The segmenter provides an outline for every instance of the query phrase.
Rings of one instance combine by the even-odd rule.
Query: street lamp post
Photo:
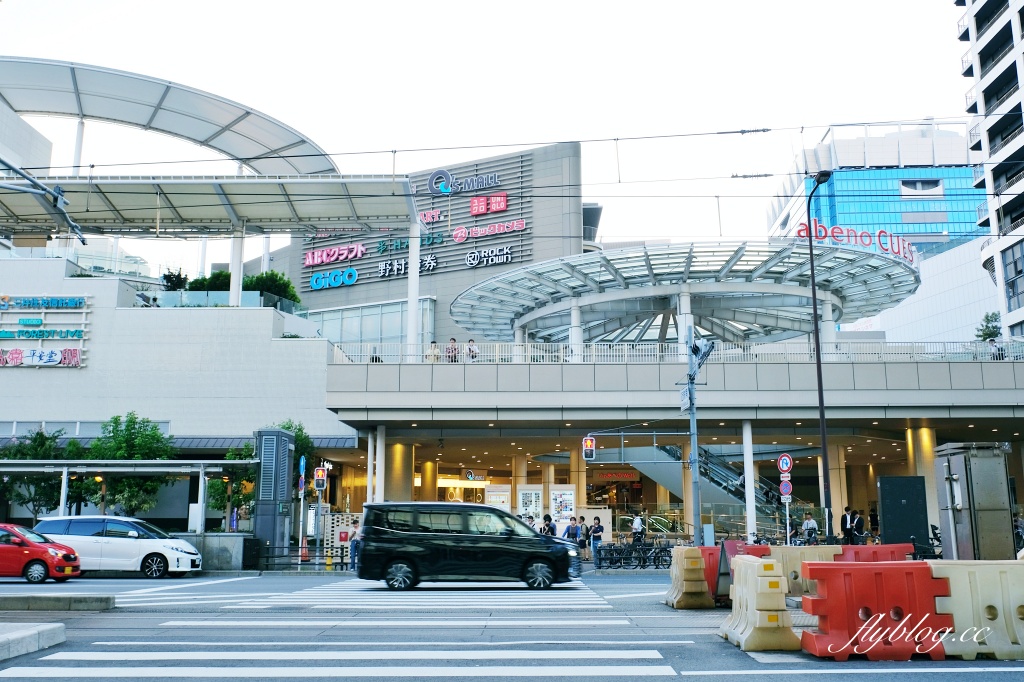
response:
[[[814,244],[815,236],[811,220],[811,204],[814,194],[820,186],[829,181],[832,171],[822,170],[814,176],[814,186],[807,197],[807,224],[812,305],[813,340],[815,353],[820,436],[823,467],[823,480],[824,498],[823,505],[825,509],[824,528],[826,539],[834,536],[831,518],[831,499],[829,458],[827,444],[827,430],[825,418],[821,354],[821,340],[818,316],[818,306],[816,280],[814,261]]]

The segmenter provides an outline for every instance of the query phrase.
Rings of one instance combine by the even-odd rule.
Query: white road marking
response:
[[[307,651],[339,647],[350,648],[355,645],[366,647],[375,646],[393,648],[404,646],[476,646],[489,647],[535,645],[551,645],[551,639],[535,640],[506,640],[490,642],[460,642],[446,641],[432,642],[420,641],[400,643],[393,641],[361,641],[348,639],[343,643],[324,642],[312,642],[304,644]],[[267,641],[223,642],[170,640],[162,639],[149,641],[140,640],[100,641],[91,642],[92,646],[165,646],[206,647],[266,647],[279,646],[292,647],[296,645],[296,641]],[[635,643],[625,637],[612,640],[596,640],[588,639],[585,643],[595,645],[620,645],[629,644],[652,645],[660,644],[679,645],[692,645],[695,641],[683,640],[652,640],[642,635]]]
[[[568,626],[585,626],[630,625],[629,619],[555,619],[548,621],[524,620],[476,619],[410,620],[367,620],[355,618],[344,620],[232,620],[180,620],[161,623],[159,627],[183,627],[187,628],[202,627],[218,628],[231,627],[268,627],[291,628],[364,627],[435,627],[458,628],[497,627],[539,627],[564,628]]]
[[[607,595],[602,598],[606,599],[619,599],[633,597],[656,596],[665,596],[666,590],[655,592],[635,593],[629,594]]]
[[[515,677],[537,678],[546,677],[619,677],[626,679],[655,676],[676,676],[676,671],[670,666],[637,666],[633,665],[613,666],[572,665],[568,666],[490,666],[425,668],[421,666],[401,667],[378,666],[366,667],[304,667],[299,671],[295,666],[279,667],[86,667],[64,668],[42,667],[15,667],[0,671],[0,678],[40,678],[51,679],[58,677],[123,679],[158,678],[188,679],[195,678],[225,678],[236,679],[295,678],[300,671],[304,675],[314,674],[319,678],[350,678],[375,677],[385,679],[413,677],[494,677],[498,678]]]
[[[195,582],[190,581],[168,586],[143,589],[134,590],[118,593],[120,595],[126,595],[143,594],[173,590],[186,589],[208,585],[256,579],[260,576],[246,576],[244,577],[228,578],[224,579]]]
[[[61,652],[45,656],[40,660],[69,661],[178,661],[185,655],[191,661],[279,660],[309,662],[311,658],[309,651],[257,652],[252,651],[222,652],[178,652],[154,651],[150,652]],[[464,651],[440,650],[397,650],[386,653],[389,660],[547,660],[566,658],[565,652],[560,650]],[[642,649],[622,649],[618,650],[587,650],[579,652],[589,659],[663,659],[659,651]],[[316,660],[350,661],[379,660],[379,652],[343,651],[326,652],[321,651],[316,653]]]
[[[687,670],[679,672],[679,676],[702,677],[712,678],[719,675],[740,676],[764,676],[768,674],[775,676],[790,676],[801,675],[806,676],[823,674],[838,675],[854,675],[861,674],[884,675],[902,675],[913,672],[925,675],[948,674],[1011,673],[1015,675],[1021,675],[1021,667],[986,667],[982,668],[968,667],[941,668],[923,667],[917,669],[901,668],[849,668],[844,665],[830,669],[816,668],[812,670],[805,669],[773,669],[769,671],[762,669],[732,671],[719,669],[700,671]]]

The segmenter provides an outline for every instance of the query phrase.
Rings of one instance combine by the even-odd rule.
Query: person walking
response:
[[[871,508],[869,512],[869,517],[868,517],[870,533],[874,538],[878,537],[880,529],[879,516],[876,508]]]
[[[593,525],[590,528],[590,536],[591,550],[596,569],[600,569],[600,556],[599,549],[602,543],[602,537],[604,529],[600,517],[595,516]]]
[[[455,363],[459,362],[460,351],[455,338],[453,336],[445,348],[444,353],[446,362],[451,363]]]
[[[633,540],[634,544],[638,543],[642,543],[645,535],[645,532],[643,520],[643,509],[634,517],[631,528],[633,535]]]
[[[349,571],[353,572],[357,572],[358,559],[362,544],[363,535],[359,519],[355,518],[349,531],[350,553]]]

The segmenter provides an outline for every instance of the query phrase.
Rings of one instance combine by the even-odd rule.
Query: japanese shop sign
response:
[[[400,276],[408,274],[408,259],[400,259],[398,260],[389,260],[378,263],[378,277],[385,278],[393,276]],[[437,259],[435,254],[430,254],[420,258],[419,269],[419,273],[428,273],[434,271],[437,266]]]
[[[350,267],[343,270],[334,270],[329,272],[317,273],[311,276],[309,283],[310,289],[315,290],[353,285],[358,279],[358,273],[354,268]]]
[[[16,297],[4,295],[0,295],[0,311],[15,309],[38,309],[81,308],[85,307],[85,297]]]
[[[525,218],[512,221],[490,224],[485,227],[468,227],[463,226],[457,227],[453,230],[452,235],[453,241],[460,244],[470,238],[476,238],[525,230],[526,226]]]
[[[500,182],[497,173],[484,174],[461,179],[454,176],[447,170],[436,170],[429,177],[427,183],[429,192],[434,195],[442,196],[454,194],[466,191],[473,191],[498,186]]]
[[[61,366],[68,367],[81,367],[81,354],[79,348],[53,349],[26,349],[16,348],[14,349],[0,349],[0,367],[26,366],[33,367]]]
[[[502,212],[508,209],[507,193],[501,193],[488,196],[474,197],[470,199],[470,214],[473,216],[496,212]]]
[[[438,222],[442,219],[441,212],[438,208],[434,210],[419,212],[420,221],[425,224],[430,224]]]
[[[360,258],[366,253],[366,247],[362,244],[353,244],[333,247],[308,251],[304,253],[304,267],[309,267]]]
[[[397,251],[408,250],[409,246],[409,238],[400,239],[380,240],[377,246],[377,253],[382,255],[391,251]],[[442,232],[422,234],[420,240],[421,247],[425,247],[435,245],[439,245],[443,243],[444,237]]]
[[[31,339],[84,339],[84,332],[82,329],[20,329],[16,331],[0,330],[0,339],[8,338]]]
[[[500,264],[511,263],[513,259],[511,251],[511,246],[500,247],[471,251],[466,254],[465,261],[466,265],[471,268],[479,266],[486,266]]]
[[[838,226],[827,227],[820,224],[816,218],[812,220],[812,230],[816,241],[830,243],[840,246],[863,248],[878,253],[882,253],[902,259],[906,263],[918,270],[919,266],[915,246],[904,238],[882,229],[872,232]],[[807,239],[808,235],[807,222],[798,224],[797,238]]]

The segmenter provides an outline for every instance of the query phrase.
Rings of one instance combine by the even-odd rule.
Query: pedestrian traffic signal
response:
[[[327,469],[324,467],[317,467],[314,471],[314,489],[318,491],[326,490],[327,484]]]
[[[593,461],[596,457],[596,439],[593,437],[585,437],[582,442],[583,454],[583,459],[587,461]]]

